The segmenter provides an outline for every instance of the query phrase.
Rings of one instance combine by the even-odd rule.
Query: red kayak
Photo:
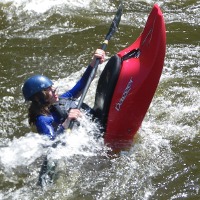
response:
[[[105,133],[104,138],[105,144],[112,148],[114,152],[118,152],[122,150],[128,150],[132,145],[134,136],[140,127],[149,107],[159,82],[163,67],[166,48],[166,32],[164,19],[161,11],[158,5],[155,4],[149,16],[144,29],[141,34],[133,44],[111,57],[101,75],[97,87],[94,110],[96,111],[96,115],[100,120]]]

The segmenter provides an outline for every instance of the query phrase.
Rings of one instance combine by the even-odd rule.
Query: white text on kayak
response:
[[[130,91],[132,87],[133,82],[132,77],[131,77],[123,93],[123,94],[118,103],[116,103],[115,109],[118,111],[120,111],[122,105]]]

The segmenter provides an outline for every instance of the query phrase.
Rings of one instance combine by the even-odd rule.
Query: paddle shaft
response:
[[[119,6],[114,19],[113,20],[109,30],[102,45],[101,49],[105,51],[106,48],[108,44],[108,42],[111,38],[112,36],[116,31],[118,27],[119,23],[121,19],[122,11],[122,1]],[[100,62],[100,60],[101,59],[97,58],[95,64],[91,73],[89,77],[87,82],[80,99],[78,104],[77,109],[80,109],[82,105],[84,99],[92,81],[93,80],[97,70],[98,66]],[[71,120],[68,126],[68,131],[71,131],[72,127],[73,128],[75,120]]]

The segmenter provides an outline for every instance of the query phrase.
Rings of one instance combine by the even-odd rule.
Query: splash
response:
[[[18,139],[16,138],[9,142],[6,147],[1,147],[1,152],[0,159],[1,167],[7,172],[11,172],[13,169],[24,166],[28,166],[32,164],[36,159],[42,155],[43,150],[43,146],[47,145],[47,141],[45,139],[34,133],[28,133],[27,135]]]
[[[103,139],[99,130],[99,125],[94,122],[90,119],[90,117],[83,114],[80,120],[80,125],[79,127],[75,127],[70,133],[67,132],[62,135],[59,139],[62,143],[57,147],[59,148],[51,149],[50,151],[50,155],[49,153],[48,158],[53,159],[58,159],[58,160],[62,158],[71,159],[75,155],[83,156],[87,157],[98,156],[106,154],[107,149],[104,144]]]

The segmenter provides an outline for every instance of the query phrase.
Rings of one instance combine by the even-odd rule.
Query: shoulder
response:
[[[63,99],[64,98],[72,98],[73,96],[71,92],[69,91],[68,91],[64,93],[59,96],[59,98]]]

